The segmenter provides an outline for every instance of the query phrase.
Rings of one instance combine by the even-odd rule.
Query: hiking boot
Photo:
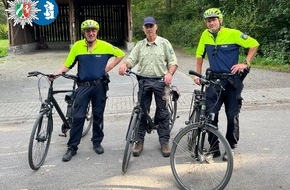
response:
[[[140,156],[140,155],[143,150],[143,143],[139,142],[135,144],[133,150],[133,156],[137,157]]]
[[[70,161],[73,156],[77,154],[76,150],[72,149],[67,149],[67,151],[64,155],[62,159],[64,162]]]
[[[222,159],[223,161],[227,161],[228,159],[226,152],[225,152]],[[232,154],[234,157],[234,149],[231,149]]]
[[[169,157],[170,155],[170,148],[168,144],[162,144],[161,146],[161,150],[163,157]]]
[[[93,147],[93,148],[97,154],[103,154],[104,152],[104,148],[100,145],[102,144],[95,144]]]

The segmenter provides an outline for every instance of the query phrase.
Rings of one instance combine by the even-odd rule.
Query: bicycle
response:
[[[137,103],[133,100],[135,103],[130,119],[130,120],[126,135],[126,142],[123,159],[122,165],[122,169],[123,173],[126,173],[128,167],[132,152],[134,144],[138,142],[137,139],[138,132],[139,128],[139,123],[141,119],[141,107],[140,102],[142,93],[138,92]],[[180,94],[176,86],[174,86],[170,85],[167,100],[168,108],[170,115],[169,127],[171,132],[174,125],[176,119],[178,118],[177,113],[177,102],[180,95]],[[138,83],[134,85],[133,90],[133,98],[134,96],[134,90],[137,84],[139,84],[139,91],[143,90],[142,81],[147,78],[149,77],[145,77],[130,70],[129,69],[126,73],[127,76],[133,77],[132,75],[139,78]],[[158,126],[158,123],[154,121],[154,117],[149,116],[151,115],[147,111],[147,121],[148,125],[147,132],[148,133],[150,134],[152,130],[157,130]],[[153,78],[162,82],[162,77],[157,77]]]
[[[209,73],[207,72],[206,76],[199,74],[194,71],[190,70],[188,74],[198,76],[201,80],[201,90],[194,90],[192,97],[191,110],[190,108],[189,120],[185,122],[187,126],[179,131],[173,141],[170,158],[170,164],[174,177],[182,189],[212,189],[217,190],[225,188],[230,180],[233,170],[233,157],[230,146],[226,139],[221,133],[216,126],[212,125],[211,123],[214,117],[213,113],[206,116],[206,89],[208,85],[215,85],[216,88],[220,90],[218,96],[223,88],[219,80],[213,80],[209,79]],[[227,161],[222,160],[221,153],[227,153]]]
[[[28,151],[28,159],[30,167],[34,170],[38,170],[43,164],[47,155],[50,144],[51,139],[53,130],[53,107],[57,111],[63,123],[61,127],[61,132],[60,136],[67,137],[66,132],[70,129],[72,125],[73,113],[72,109],[74,104],[76,88],[76,85],[78,77],[74,75],[64,74],[58,75],[65,78],[73,80],[73,84],[72,89],[66,90],[54,90],[53,85],[55,80],[49,80],[49,79],[57,76],[50,74],[45,74],[38,71],[28,72],[28,77],[38,77],[38,86],[39,96],[41,103],[39,114],[33,126],[30,137]],[[92,112],[90,104],[88,105],[87,112],[85,122],[83,129],[82,136],[83,137],[88,133],[92,125],[93,121]],[[66,93],[65,97],[65,101],[67,104],[66,116],[57,101],[53,95],[60,93]],[[40,90],[41,80],[44,76],[47,80],[49,85],[47,97],[43,102]]]

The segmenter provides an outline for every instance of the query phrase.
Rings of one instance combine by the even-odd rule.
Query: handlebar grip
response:
[[[197,72],[193,70],[189,70],[189,74],[192,75],[194,75],[200,78],[204,78],[204,76],[199,73],[197,73]]]
[[[35,71],[31,72],[28,72],[28,75],[32,75],[37,72]]]
[[[65,78],[76,80],[78,80],[78,77],[74,75],[68,74],[67,75],[64,71],[61,75],[62,76]]]
[[[41,73],[38,71],[30,71],[32,72],[28,72],[28,76],[26,77],[30,77],[39,75]]]

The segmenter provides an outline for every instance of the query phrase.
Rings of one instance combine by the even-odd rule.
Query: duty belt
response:
[[[230,73],[211,73],[209,77],[212,79],[223,79],[234,78],[238,77],[238,75]]]
[[[96,80],[92,81],[87,81],[81,82],[77,82],[77,85],[80,87],[85,87],[96,86],[100,84],[101,80]]]

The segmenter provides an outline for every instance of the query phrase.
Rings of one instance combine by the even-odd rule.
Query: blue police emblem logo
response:
[[[56,0],[41,0],[43,1],[39,1],[37,5],[37,8],[41,10],[41,11],[37,13],[37,15],[38,19],[33,21],[35,24],[40,25],[48,25],[55,21],[56,17],[57,19],[58,11],[58,7],[56,2],[54,1]]]

